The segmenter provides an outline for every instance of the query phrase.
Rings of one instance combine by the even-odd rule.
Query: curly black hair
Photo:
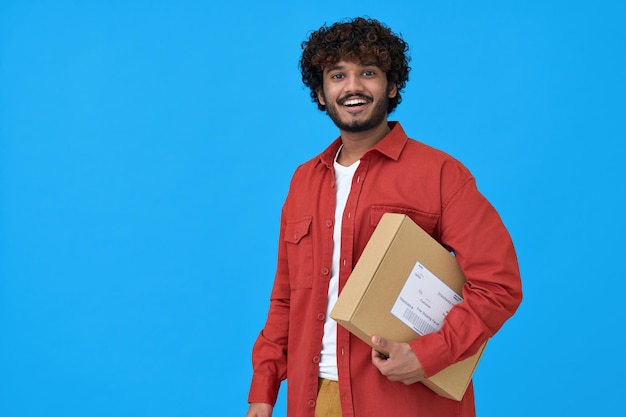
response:
[[[301,44],[303,51],[299,65],[302,75],[302,82],[311,89],[310,94],[313,102],[317,103],[319,109],[323,111],[326,107],[319,102],[317,92],[323,88],[323,68],[342,60],[346,60],[361,63],[373,63],[381,68],[385,72],[389,85],[396,84],[398,92],[396,96],[389,99],[388,114],[392,112],[402,100],[400,92],[405,88],[410,69],[409,64],[410,58],[407,54],[409,48],[407,43],[382,23],[374,19],[358,17],[351,20],[335,23],[329,27],[325,25],[316,31],[312,32],[306,41]]]

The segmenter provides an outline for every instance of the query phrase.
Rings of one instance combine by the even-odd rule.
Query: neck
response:
[[[390,129],[386,121],[375,128],[364,132],[349,132],[341,130],[340,132],[343,145],[337,161],[340,165],[348,166],[360,159],[365,152],[374,146],[385,136],[389,133]]]

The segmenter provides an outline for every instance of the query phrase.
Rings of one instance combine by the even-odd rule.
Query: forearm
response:
[[[473,181],[456,193],[444,209],[442,220],[442,243],[452,249],[466,277],[466,283],[463,289],[463,301],[452,308],[445,320],[443,326],[438,332],[421,337],[410,344],[429,376],[456,362],[467,358],[476,353],[483,343],[497,332],[507,319],[513,315],[522,299],[520,274],[514,247],[509,234],[496,211],[476,189]]]

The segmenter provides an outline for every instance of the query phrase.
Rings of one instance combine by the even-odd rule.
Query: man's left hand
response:
[[[401,382],[407,385],[422,381],[425,377],[425,373],[418,359],[408,343],[398,343],[381,338],[377,336],[372,336],[372,343],[376,346],[390,353],[388,359],[375,349],[372,349],[372,362],[378,369],[382,375],[386,376],[389,380]]]

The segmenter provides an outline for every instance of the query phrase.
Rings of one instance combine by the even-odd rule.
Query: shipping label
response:
[[[391,313],[420,335],[435,332],[441,328],[444,319],[452,307],[463,300],[462,298],[418,261],[415,265],[392,308]]]

